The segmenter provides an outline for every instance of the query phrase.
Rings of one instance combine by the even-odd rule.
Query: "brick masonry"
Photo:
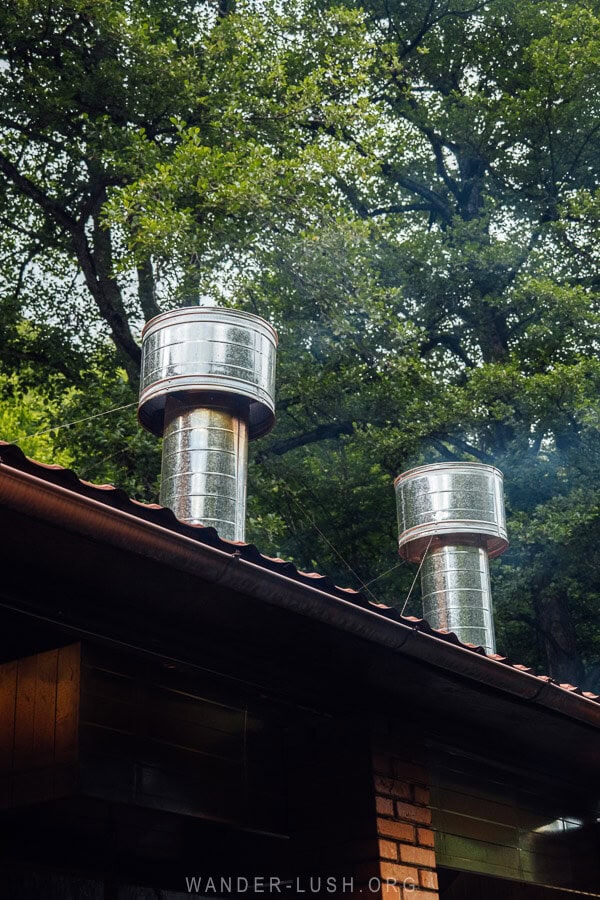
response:
[[[356,897],[392,900],[439,900],[433,832],[431,822],[429,775],[422,757],[422,745],[413,737],[407,740],[388,723],[375,722],[371,739],[371,752],[374,807],[374,827],[376,839],[364,842],[357,856]]]

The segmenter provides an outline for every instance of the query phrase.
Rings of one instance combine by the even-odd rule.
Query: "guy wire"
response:
[[[380,602],[374,594],[358,575],[334,545],[319,527],[312,516],[304,508],[300,502],[293,495],[289,495],[309,521],[318,533],[337,556],[352,574],[364,590],[372,597],[375,602],[379,604]]]
[[[363,581],[331,541],[319,527],[314,519],[297,499],[291,494],[289,495],[325,542],[352,574],[361,587],[371,596],[376,603],[381,603],[369,587],[376,582],[404,564],[404,560],[399,562],[379,575],[367,582]],[[84,423],[110,414],[137,406],[137,400],[126,404],[66,423],[51,426],[26,436],[10,439],[8,443],[22,442],[31,439],[65,428]],[[423,562],[422,560],[402,610],[402,615],[409,599]]]
[[[434,536],[432,535],[430,539],[425,552],[421,560],[407,596],[401,612],[401,616],[403,616],[413,590],[422,567],[425,559],[430,548]]]
[[[48,433],[79,424],[122,410],[137,406],[137,400],[133,402],[107,410],[85,417],[75,420],[71,422],[52,426],[31,434],[9,440],[8,443],[13,443],[20,442],[37,437],[41,436]]]

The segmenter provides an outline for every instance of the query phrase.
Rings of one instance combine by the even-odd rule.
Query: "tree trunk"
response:
[[[536,616],[539,628],[541,633],[548,666],[548,673],[552,678],[561,683],[569,683],[580,687],[585,679],[585,668],[577,650],[575,633],[566,601],[553,594],[551,589],[546,588],[541,598],[536,604]]]

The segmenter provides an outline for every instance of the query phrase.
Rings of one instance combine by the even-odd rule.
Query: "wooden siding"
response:
[[[568,891],[515,882],[497,878],[467,873],[460,873],[447,871],[441,873],[441,884],[446,885],[441,892],[441,900],[569,900],[573,900],[578,895]]]
[[[593,806],[593,797],[579,795],[567,781],[545,779],[533,773],[527,773],[486,760],[437,747],[431,750],[432,789],[431,794],[432,819],[438,865],[453,869],[490,875],[536,885],[559,887],[590,892],[594,896],[599,896],[600,875],[599,830]]]
[[[258,709],[223,687],[163,666],[138,664],[96,653],[84,657],[81,732],[86,790],[103,797],[194,816],[247,825],[255,829],[282,833],[286,830],[283,735],[279,714],[267,708]]]
[[[77,644],[32,656],[0,666],[0,809],[60,796],[74,789],[76,773],[74,767],[78,757],[80,656]]]
[[[0,666],[0,808],[16,807],[77,793],[102,799],[240,825],[261,831],[285,834],[284,724],[280,711],[247,700],[242,685],[236,689],[212,679],[94,648],[78,644],[32,656]]]

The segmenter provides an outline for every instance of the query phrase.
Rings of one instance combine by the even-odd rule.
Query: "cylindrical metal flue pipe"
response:
[[[488,558],[487,553],[483,548],[474,546],[447,545],[431,549],[424,558],[421,573],[423,616],[433,628],[451,631],[457,634],[463,642],[482,646],[490,653],[495,652],[494,628]]]
[[[424,617],[434,628],[453,631],[464,642],[483,646],[487,653],[495,653],[495,645],[488,559],[502,554],[508,545],[505,520],[501,472],[494,467],[475,463],[445,463],[419,467],[399,476],[395,481],[399,526],[399,552],[405,559],[422,563],[421,578]]]
[[[223,535],[244,534],[248,449],[248,428],[247,417],[227,407],[192,407],[169,396],[166,404],[162,462],[160,503],[172,510],[178,519],[189,524],[212,525]]]
[[[142,425],[157,435],[164,435],[160,500],[183,522],[215,526],[223,538],[244,541],[248,441],[267,433],[274,423],[274,383],[277,336],[273,328],[259,317],[239,311],[205,306],[185,308],[162,314],[147,324],[142,336],[142,367],[139,418]]]

